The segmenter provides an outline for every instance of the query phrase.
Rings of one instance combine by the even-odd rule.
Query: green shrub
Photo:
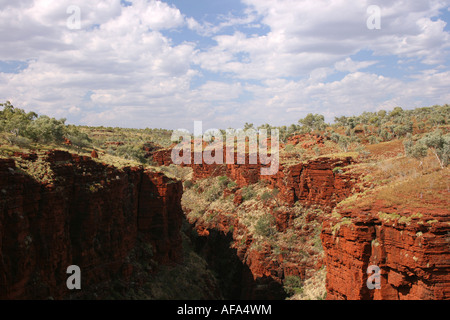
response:
[[[190,180],[186,180],[184,183],[184,187],[187,189],[189,189],[194,186],[194,183]]]
[[[144,150],[142,145],[136,144],[138,145],[127,144],[126,144],[119,146],[116,150],[116,155],[117,155],[129,160],[134,160],[138,161],[142,163],[146,163],[147,159],[145,158],[146,154],[145,150]]]
[[[270,214],[266,214],[261,217],[260,217],[256,223],[255,228],[255,233],[258,235],[265,237],[269,237],[275,234],[276,233],[275,222],[275,218]]]
[[[12,135],[7,138],[8,142],[19,147],[24,148],[29,148],[31,145],[32,141],[29,139],[25,137]]]
[[[273,198],[273,194],[270,192],[266,191],[260,196],[262,197],[260,197],[262,201],[266,201],[272,198]]]
[[[254,190],[252,186],[247,186],[243,188],[242,189],[242,197],[243,201],[247,201],[252,199],[256,196],[256,192]]]
[[[230,181],[227,185],[228,190],[229,189],[232,189],[236,187],[237,185],[238,184],[234,181]]]
[[[299,294],[303,292],[303,282],[299,276],[288,275],[284,280],[283,283],[283,287],[286,293],[290,296],[297,294]]]
[[[224,176],[220,176],[219,178],[218,176],[218,181],[220,185],[220,186],[225,187],[226,187],[229,181],[228,177]]]
[[[379,141],[377,137],[373,135],[369,136],[368,139],[370,144],[375,144],[379,143]]]
[[[342,173],[343,172],[342,167],[338,167],[340,166],[333,168],[332,172],[335,174],[340,173]]]
[[[68,139],[72,144],[75,147],[79,150],[83,148],[91,146],[92,142],[92,141],[86,133],[80,131],[77,127],[73,126],[68,126],[64,135],[64,137]]]
[[[216,186],[210,186],[205,192],[205,197],[208,202],[212,202],[217,200],[221,197],[223,193],[223,188],[222,190],[219,186],[215,185]]]
[[[53,118],[46,116],[41,116],[30,123],[26,128],[23,133],[24,136],[36,141],[44,143],[57,142],[62,142],[66,127],[64,123],[66,119],[57,120]]]
[[[415,143],[410,139],[405,140],[404,144],[407,156],[414,157],[412,158],[420,159],[426,156],[429,149],[433,153],[442,168],[448,165],[450,161],[450,133],[445,134],[445,136],[441,130],[436,130],[433,132],[427,134]]]

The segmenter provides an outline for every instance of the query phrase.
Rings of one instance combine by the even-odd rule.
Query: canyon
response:
[[[359,192],[364,183],[358,174],[348,169],[358,161],[351,157],[320,157],[306,161],[282,162],[277,175],[261,176],[261,164],[184,165],[192,169],[192,183],[216,177],[226,177],[236,184],[223,192],[232,199],[235,206],[247,207],[242,194],[244,188],[259,183],[278,192],[274,195],[278,205],[267,204],[266,208],[274,220],[274,225],[278,234],[294,236],[294,246],[274,248],[270,243],[258,240],[235,211],[214,209],[214,219],[189,218],[188,208],[182,208],[183,182],[169,177],[159,170],[137,166],[116,167],[87,156],[81,156],[63,151],[53,150],[39,154],[31,153],[15,154],[13,158],[0,160],[0,299],[60,299],[107,298],[112,284],[120,281],[125,292],[130,282],[135,286],[143,285],[149,275],[158,276],[159,268],[184,264],[183,233],[188,234],[195,250],[215,273],[218,281],[205,288],[211,298],[240,299],[286,299],[283,285],[287,278],[294,276],[306,281],[321,269],[326,268],[326,298],[358,300],[387,299],[450,299],[450,275],[449,210],[422,212],[410,210],[400,214],[396,208],[376,205],[361,209],[336,209],[339,203]],[[77,264],[82,270],[83,291],[70,293],[65,284],[67,278],[66,267]],[[381,289],[370,290],[367,286],[367,267],[376,264],[381,270]],[[171,166],[170,149],[158,149],[150,154],[159,166]],[[300,239],[311,239],[320,230],[320,248],[300,250]],[[137,260],[146,262],[144,267],[136,264]],[[297,211],[291,209],[299,205],[304,209]]]

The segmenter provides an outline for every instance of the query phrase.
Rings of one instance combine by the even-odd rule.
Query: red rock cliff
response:
[[[305,207],[318,206],[329,212],[338,202],[353,194],[357,177],[346,171],[345,167],[353,163],[352,158],[335,159],[331,158],[318,158],[307,162],[280,168],[277,174],[264,176],[260,172],[261,164],[196,165],[192,165],[195,179],[226,175],[231,179],[237,182],[236,188],[247,186],[262,180],[267,182],[268,186],[279,189],[278,197],[290,205],[280,208],[276,205],[270,208],[269,212],[275,219],[276,228],[279,234],[295,234],[295,250],[284,244],[280,245],[279,254],[273,254],[274,248],[267,242],[262,245],[256,245],[253,236],[240,221],[240,215],[233,212],[227,212],[216,209],[213,215],[213,219],[201,219],[190,221],[196,228],[199,235],[205,237],[218,232],[230,238],[232,248],[236,249],[237,256],[244,265],[249,276],[242,281],[242,297],[249,299],[269,298],[278,299],[283,296],[279,289],[285,278],[289,276],[298,276],[304,280],[311,275],[311,270],[316,270],[322,266],[320,253],[314,249],[309,249],[298,239],[311,239],[316,231],[316,227],[321,225],[323,216],[314,210],[307,210],[299,215],[298,211],[292,208],[297,201]],[[294,224],[294,220],[303,215],[304,223]],[[261,287],[268,288],[265,292],[258,292]],[[236,191],[235,200],[240,192]]]
[[[204,161],[200,164],[194,163],[194,154],[191,154],[191,164],[185,164],[193,169],[193,179],[196,180],[220,176],[226,176],[236,182],[239,188],[255,183],[262,180],[266,181],[274,188],[278,188],[280,192],[279,196],[291,205],[298,201],[307,205],[317,205],[332,208],[340,201],[351,195],[356,182],[357,176],[343,172],[340,170],[334,170],[355,163],[352,157],[338,158],[331,158],[323,157],[311,160],[304,163],[300,163],[293,165],[284,165],[280,164],[277,173],[273,175],[261,175],[261,168],[269,166],[261,164],[258,156],[256,164],[250,164],[249,157],[247,153],[242,165],[238,163],[237,155],[234,154],[234,164],[225,164],[226,156],[225,148],[223,154],[223,160],[224,164],[206,164]],[[156,153],[153,159],[161,165],[169,165],[171,163],[171,149],[165,149]]]
[[[32,168],[35,164],[37,179],[23,172],[12,159],[0,159],[0,299],[26,299],[65,298],[73,294],[66,288],[67,266],[77,265],[81,268],[82,292],[95,290],[96,286],[118,278],[126,280],[134,270],[128,259],[140,235],[152,246],[155,260],[161,263],[179,262],[181,245],[180,232],[182,217],[180,202],[183,187],[180,182],[171,180],[159,173],[145,171],[140,167],[127,167],[120,169],[94,161],[88,157],[82,157],[61,151],[52,151],[28,164]]]
[[[338,219],[330,219],[324,222],[322,240],[326,255],[327,275],[327,299],[370,300],[435,300],[450,299],[450,229],[449,225],[450,217],[448,210],[437,215],[422,214],[417,210],[398,211],[394,208],[378,207],[370,210],[348,210],[341,213],[344,218]],[[368,276],[367,271],[368,267],[373,265],[380,268],[380,289],[369,289],[367,285]],[[374,284],[375,279],[369,281]]]

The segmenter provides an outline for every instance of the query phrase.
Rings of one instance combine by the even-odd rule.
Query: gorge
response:
[[[197,289],[201,299],[285,299],[297,291],[287,292],[286,285],[296,279],[303,283],[326,271],[326,294],[314,298],[341,299],[450,299],[449,256],[449,210],[431,210],[423,214],[412,208],[401,213],[394,207],[388,208],[378,204],[362,208],[342,208],[337,205],[358,192],[365,184],[358,173],[348,169],[357,161],[351,157],[321,157],[305,162],[282,165],[275,176],[260,176],[260,165],[190,165],[192,184],[214,178],[228,183],[220,196],[225,206],[193,214],[183,195],[202,194],[200,188],[188,190],[180,180],[168,177],[161,168],[171,166],[164,149],[153,155],[160,166],[153,169],[140,166],[118,168],[89,157],[55,150],[42,153],[16,154],[12,159],[0,159],[0,299],[93,299],[124,298],[130,291],[137,292],[133,298],[170,298],[174,296],[153,294],[155,289],[144,291],[150,279],[158,278],[162,271],[186,264],[186,256],[202,261],[202,268],[195,268],[201,283]],[[68,265],[78,265],[82,271],[83,290],[71,293],[65,285]],[[270,241],[255,230],[255,223],[249,225],[247,212],[255,209],[262,210],[258,219],[269,222]],[[381,267],[381,290],[369,290],[366,285],[368,276],[366,271],[369,264]],[[259,193],[254,203],[245,199],[245,188],[260,184],[267,190],[276,190],[266,202]]]

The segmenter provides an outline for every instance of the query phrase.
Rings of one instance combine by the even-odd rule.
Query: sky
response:
[[[256,124],[289,125],[311,113],[323,114],[329,123],[336,117],[356,115],[366,111],[390,110],[397,106],[407,109],[450,103],[450,0],[359,0],[165,0],[0,0],[0,103],[9,100],[14,106],[58,118],[67,118],[66,124],[139,128],[193,129],[194,121],[203,121],[203,128],[243,128],[245,122]]]

